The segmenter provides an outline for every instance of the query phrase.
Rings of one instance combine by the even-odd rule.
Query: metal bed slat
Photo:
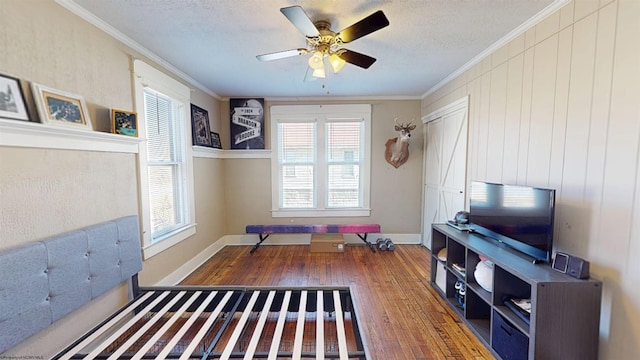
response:
[[[205,323],[181,356],[179,360],[185,360],[191,357],[191,355],[200,341],[206,334],[209,329],[230,298],[234,291],[227,291],[224,297],[209,317]]]
[[[127,341],[118,348],[112,355],[108,357],[108,360],[113,360],[118,359],[121,354],[122,354],[132,345],[152,326],[178,301],[186,294],[186,291],[181,291],[181,292],[173,296],[171,300],[159,311],[139,329],[132,335],[128,337]]]
[[[303,339],[306,314],[307,290],[302,290],[300,296],[300,301],[298,313],[293,351],[293,360],[301,360]]]
[[[251,311],[261,291],[254,291],[241,316],[226,346],[221,355],[220,360],[225,360],[229,359],[231,354],[243,330],[248,319],[251,314]]]
[[[252,358],[256,350],[258,343],[263,331],[265,323],[269,313],[270,308],[276,293],[276,290],[270,291],[263,307],[257,324],[245,354],[244,359],[248,360]]]
[[[341,360],[348,360],[348,353],[344,323],[340,294],[339,290],[334,290],[333,293],[334,305],[336,320],[336,326],[340,359]]]
[[[319,290],[317,293],[316,319],[316,359],[324,359],[324,305],[323,300],[324,292]]]
[[[132,303],[116,316],[109,321],[79,343],[59,358],[61,360],[68,360],[72,358],[75,354],[100,337],[103,333],[130,313],[132,309],[134,309],[147,300],[147,299],[156,292],[148,292],[139,298],[139,299]]]
[[[180,309],[176,311],[173,315],[139,350],[130,360],[140,360],[146,353],[166,332],[186,311],[193,303],[202,293],[202,291],[197,291],[191,295],[191,296],[184,304]]]
[[[107,347],[117,339],[124,333],[134,324],[141,318],[144,316],[167,296],[171,293],[168,291],[164,291],[154,300],[125,324],[125,325],[121,327],[114,333],[110,336],[91,352],[84,357],[84,359],[93,359],[97,356]]]
[[[193,323],[197,320],[200,315],[207,307],[218,293],[217,291],[212,291],[207,297],[200,305],[195,312],[193,312],[185,323],[169,342],[166,344],[164,349],[161,351],[155,359],[159,360],[165,359],[170,352],[189,329]]]
[[[355,315],[351,309],[350,290],[341,288],[296,288],[220,287],[188,287],[142,288],[141,295],[70,346],[70,351],[58,356],[62,359],[94,358],[99,359],[127,358],[135,360],[150,359],[192,359],[197,358],[227,360],[233,358],[277,360],[282,357],[293,359],[313,358],[322,359],[327,357],[348,360],[354,357],[366,360],[368,356]],[[351,314],[356,348],[350,353],[349,331],[351,323],[347,323],[345,310]]]
[[[274,333],[271,346],[269,351],[269,355],[268,360],[272,360],[276,359],[286,319],[288,311],[289,304],[291,297],[292,291],[289,290],[285,292],[278,319]]]

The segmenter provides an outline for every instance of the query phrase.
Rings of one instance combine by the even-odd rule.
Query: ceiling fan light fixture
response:
[[[313,70],[312,76],[315,77],[320,78],[324,78],[326,77],[326,73],[325,72],[324,67],[320,68],[318,68]]]
[[[381,29],[389,25],[389,21],[380,9],[374,13],[347,27],[338,32],[331,30],[331,22],[324,20],[312,21],[301,6],[295,5],[279,9],[282,13],[306,38],[306,47],[259,55],[256,58],[261,61],[269,61],[301,55],[311,54],[308,59],[308,65],[304,80],[307,81],[326,77],[325,62],[323,58],[327,57],[334,73],[338,73],[347,62],[364,69],[368,69],[376,60],[372,57],[342,48],[343,44],[349,43]]]
[[[322,52],[318,51],[317,51],[309,58],[308,63],[308,65],[315,70],[320,69],[324,69],[324,62],[323,58],[324,56]]]
[[[329,61],[333,70],[334,73],[338,73],[344,66],[346,62],[346,61],[341,58],[335,53],[334,53],[329,56]]]

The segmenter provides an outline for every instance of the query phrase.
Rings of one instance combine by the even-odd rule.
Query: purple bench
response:
[[[246,225],[246,233],[254,233],[259,235],[260,241],[251,249],[250,253],[253,253],[258,247],[270,234],[279,233],[283,234],[300,233],[336,233],[345,234],[343,233],[356,234],[375,253],[375,246],[367,241],[367,237],[368,233],[380,233],[380,224],[282,224],[280,225]]]

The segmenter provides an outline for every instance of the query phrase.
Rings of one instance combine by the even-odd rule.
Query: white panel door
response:
[[[468,98],[465,97],[424,118],[426,125],[424,166],[423,231],[423,243],[426,247],[431,248],[431,224],[436,223],[443,223],[454,217],[455,213],[465,208],[466,163],[467,153],[467,120]]]
[[[440,182],[440,174],[442,154],[442,118],[437,119],[429,122],[423,128],[427,130],[425,135],[424,164],[424,185],[422,217],[422,222],[423,226],[422,233],[423,244],[431,249],[431,224],[437,222],[439,204]]]
[[[440,217],[439,220],[443,222],[449,219],[452,219],[456,212],[464,210],[465,204],[466,165],[467,149],[467,108],[465,107],[443,116],[444,129],[442,142],[443,146],[442,156],[443,155],[440,185],[440,196],[442,203],[439,213]]]

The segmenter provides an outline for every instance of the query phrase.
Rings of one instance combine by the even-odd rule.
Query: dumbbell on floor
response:
[[[390,240],[392,239],[386,238],[384,241],[384,242],[386,245],[386,249],[390,251],[394,251],[395,249],[395,244]]]
[[[387,245],[383,239],[382,238],[378,238],[376,242],[378,249],[383,250],[381,251],[387,250]]]

